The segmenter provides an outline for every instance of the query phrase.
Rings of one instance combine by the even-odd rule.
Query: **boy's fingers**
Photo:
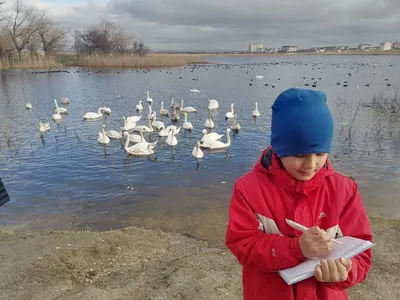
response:
[[[347,279],[348,273],[345,266],[341,261],[342,260],[335,260],[336,267],[339,274],[338,274],[339,276],[338,281],[343,281]]]
[[[345,267],[347,272],[351,272],[350,271],[352,267],[352,263],[351,259],[346,259],[342,257],[341,259],[340,257],[340,261]]]
[[[313,235],[320,233],[321,230],[320,229],[318,226],[315,226],[310,228],[306,231],[310,234],[314,234]]]
[[[319,265],[318,264],[315,268],[315,276],[316,280],[322,282],[323,280],[321,266]]]
[[[329,279],[330,275],[330,273],[328,263],[327,261],[323,259],[323,260],[320,261],[320,263],[322,274],[322,279],[323,281],[327,281]]]

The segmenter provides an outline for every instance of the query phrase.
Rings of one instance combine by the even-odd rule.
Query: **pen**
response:
[[[305,226],[297,223],[286,218],[286,220],[287,224],[293,228],[303,232],[309,229]],[[344,245],[344,244],[339,241],[332,239],[332,242],[337,244]]]

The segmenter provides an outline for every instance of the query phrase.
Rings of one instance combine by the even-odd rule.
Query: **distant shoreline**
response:
[[[307,52],[285,53],[213,53],[183,54],[186,55],[209,56],[300,56],[304,55],[309,56],[321,56],[328,55],[326,56],[335,55],[339,56],[342,55],[367,56],[374,55],[385,56],[400,55],[400,51],[387,51],[365,52],[361,52],[354,51],[350,52]]]

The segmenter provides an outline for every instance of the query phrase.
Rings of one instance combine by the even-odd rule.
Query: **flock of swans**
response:
[[[144,124],[138,125],[138,123],[143,117],[135,115],[127,117],[123,117],[123,125],[118,130],[107,130],[105,123],[101,128],[96,141],[101,144],[108,144],[112,140],[125,139],[124,149],[127,154],[135,156],[149,156],[154,154],[158,141],[154,142],[147,141],[143,134],[151,133],[155,133],[160,137],[166,137],[165,141],[169,146],[174,147],[178,144],[178,140],[177,136],[182,129],[188,131],[193,130],[193,125],[188,119],[191,113],[196,113],[197,109],[191,106],[184,106],[183,98],[177,102],[171,96],[170,111],[165,107],[163,101],[160,101],[160,106],[159,115],[169,119],[175,124],[183,117],[183,122],[181,126],[173,125],[166,126],[163,122],[157,119],[157,113],[153,108],[153,100],[150,96],[149,90],[147,93],[147,97],[144,101],[148,104],[148,114]],[[192,151],[192,156],[198,159],[204,156],[202,149],[213,150],[218,150],[230,148],[231,142],[230,133],[233,131],[238,132],[241,128],[240,124],[237,120],[237,116],[233,102],[230,106],[230,110],[225,115],[225,119],[232,121],[224,134],[220,134],[216,132],[210,132],[210,130],[216,127],[211,112],[219,108],[219,104],[217,100],[209,98],[207,107],[208,111],[208,118],[204,121],[203,126],[202,135],[195,145]],[[97,112],[88,112],[83,117],[84,120],[98,120],[111,113],[111,109],[104,106],[99,108]],[[59,107],[57,99],[54,99],[54,113],[51,119],[56,122],[62,119],[62,114],[68,114],[68,109],[64,107]],[[44,133],[50,130],[50,123],[45,123],[39,120],[39,132]],[[143,100],[139,100],[135,111],[140,112],[144,110]],[[256,118],[261,116],[260,114],[257,101],[252,116]],[[62,97],[60,102],[64,105],[71,104],[68,98]],[[25,106],[26,109],[31,109],[32,105],[28,102]],[[191,89],[190,93],[201,93],[196,89]],[[221,139],[226,133],[226,142],[222,142]]]

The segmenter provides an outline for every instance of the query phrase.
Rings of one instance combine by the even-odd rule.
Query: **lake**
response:
[[[68,72],[35,74],[28,70],[2,71],[0,85],[0,175],[7,188],[12,200],[0,209],[0,224],[34,224],[34,228],[58,228],[87,226],[102,229],[133,225],[176,230],[191,227],[200,228],[198,215],[203,220],[218,211],[225,215],[234,181],[253,167],[263,149],[269,145],[270,133],[271,105],[280,92],[290,87],[317,83],[317,88],[325,92],[336,121],[336,130],[331,161],[338,171],[355,177],[368,210],[392,217],[400,217],[399,185],[400,179],[400,126],[388,116],[379,116],[368,107],[359,106],[360,101],[369,103],[375,95],[392,96],[400,82],[398,71],[400,56],[325,56],[221,57],[206,57],[212,64],[157,70],[99,70],[83,68],[70,68]],[[192,132],[181,131],[178,135],[178,145],[172,150],[158,134],[144,135],[152,141],[159,140],[155,157],[139,158],[126,155],[121,142],[115,139],[105,146],[96,141],[103,123],[110,129],[118,130],[123,124],[122,116],[142,115],[142,119],[138,124],[147,125],[148,106],[145,101],[147,89],[153,99],[153,108],[158,114],[161,100],[168,109],[171,95],[177,100],[184,99],[184,106],[193,106],[199,111],[188,115],[194,127]],[[212,113],[215,124],[213,131],[224,134],[231,121],[224,118],[233,102],[241,127],[240,132],[231,134],[232,142],[229,150],[212,153],[207,152],[198,162],[191,155],[195,142],[200,138],[207,112],[207,99],[217,99],[220,108]],[[83,121],[85,112],[96,112],[100,106],[111,107],[111,115],[97,121]],[[69,110],[57,124],[51,121],[54,108],[53,99],[57,99],[60,106]],[[46,134],[39,134],[39,118],[51,123],[51,130]],[[257,100],[262,117],[254,119],[251,115]],[[139,100],[143,100],[144,112],[136,113],[135,107]],[[60,102],[62,96],[70,98],[71,104],[63,106]],[[167,125],[172,124],[170,118],[157,115]],[[24,109],[27,102],[32,104],[32,110]],[[199,89],[200,93],[191,93],[190,89]],[[265,78],[255,79],[257,72]],[[188,218],[182,224],[182,217]]]

